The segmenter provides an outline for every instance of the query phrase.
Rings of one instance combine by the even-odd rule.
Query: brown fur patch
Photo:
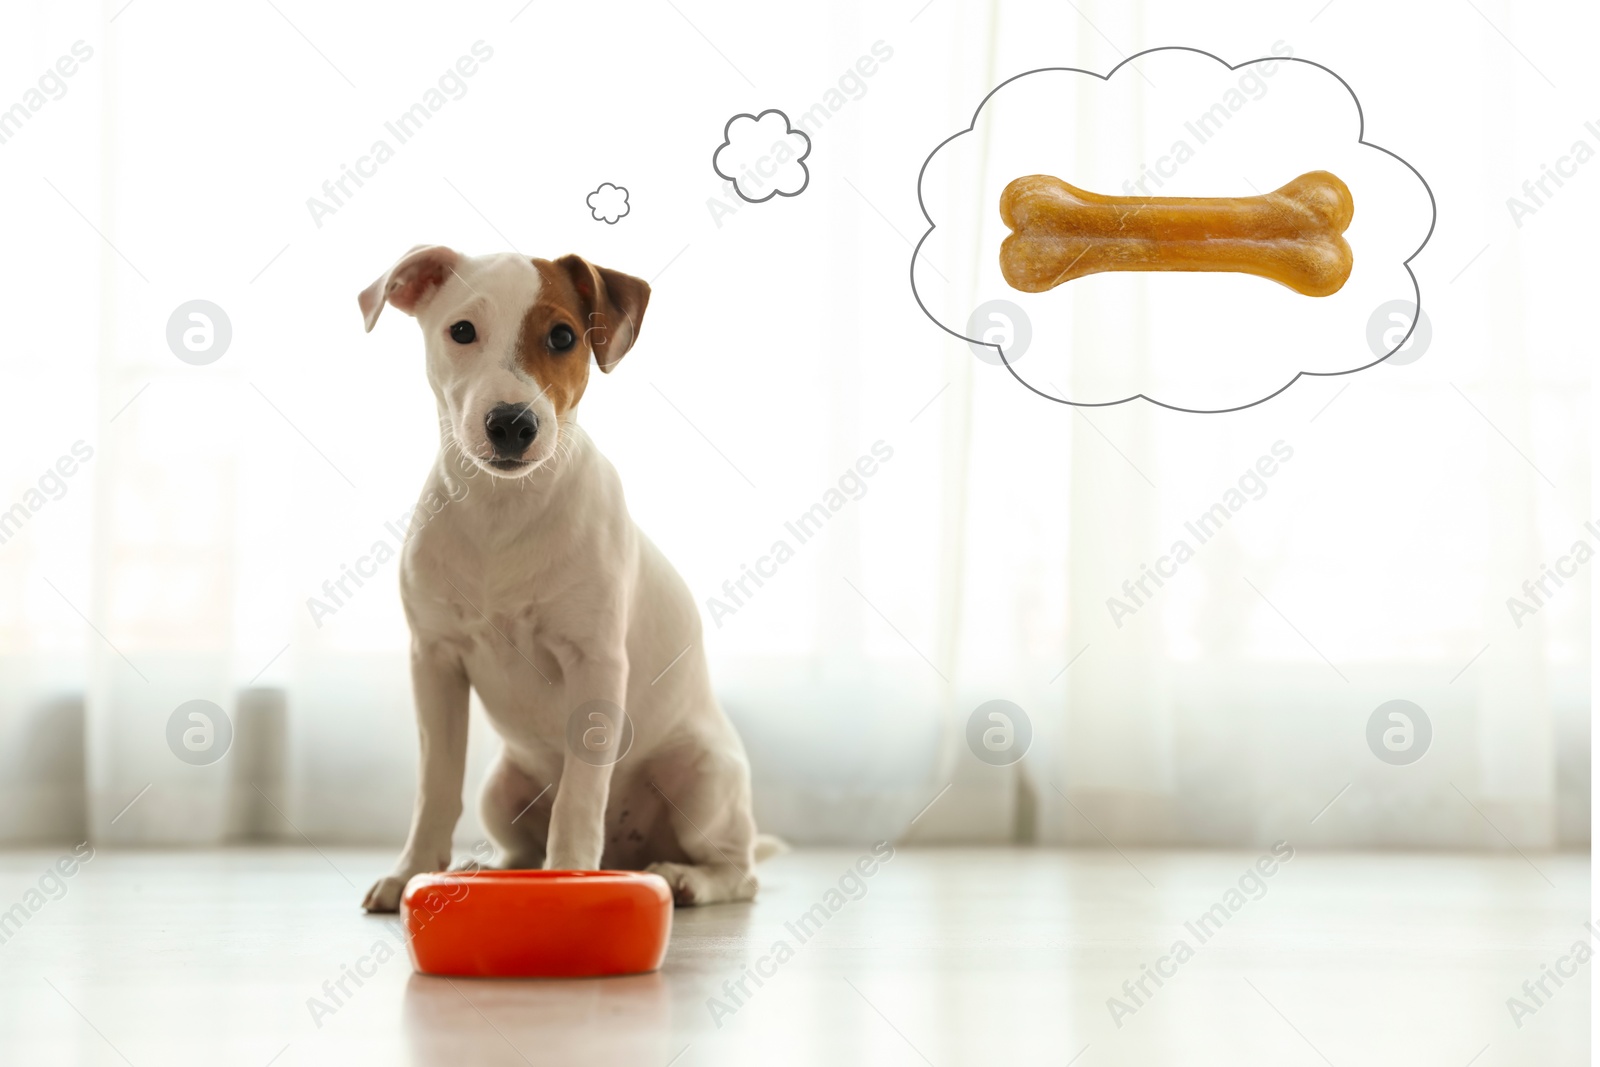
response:
[[[517,344],[518,364],[547,390],[559,416],[564,416],[581,398],[588,382],[590,357],[608,373],[635,343],[651,291],[645,281],[610,269],[596,267],[574,254],[555,260],[531,259],[543,282],[538,302],[525,314]],[[567,352],[552,352],[547,343],[548,334],[558,323],[571,327],[578,340]]]
[[[569,276],[547,260],[533,259],[532,263],[539,272],[542,282],[539,298],[524,316],[517,343],[517,360],[523,371],[538,381],[551,400],[559,417],[564,417],[581,399],[586,388],[592,351],[585,334],[584,304]],[[546,342],[550,331],[561,323],[571,328],[578,341],[565,352],[552,351]]]

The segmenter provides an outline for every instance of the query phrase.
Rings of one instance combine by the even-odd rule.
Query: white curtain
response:
[[[621,472],[635,516],[706,604],[785,537],[795,556],[729,615],[704,608],[713,676],[752,753],[761,822],[799,842],[866,839],[1222,844],[1548,846],[1588,842],[1588,591],[1572,580],[1518,628],[1505,602],[1585,536],[1590,336],[1576,325],[1594,278],[1570,235],[1594,230],[1594,207],[1573,188],[1515,226],[1504,200],[1584,132],[1578,63],[1561,67],[1558,95],[1476,18],[1428,22],[1388,9],[1397,37],[1432,41],[1426,60],[1387,64],[1353,0],[1309,22],[1268,7],[1222,22],[1178,4],[826,5],[797,20],[714,4],[385,8],[385,17],[298,4],[227,10],[199,4],[11,14],[0,52],[23,86],[83,42],[92,52],[0,148],[14,243],[0,274],[13,300],[1,403],[0,508],[25,508],[0,560],[0,838],[206,843],[257,837],[352,842],[399,840],[410,810],[416,752],[394,562],[380,565],[321,619],[307,605],[402,526],[437,444],[415,327],[399,315],[363,335],[354,294],[415,242],[587,258],[650,279],[655,291],[638,348],[587,392],[582,422]],[[1416,263],[1434,339],[1417,363],[1299,384],[1272,402],[1231,416],[1191,416],[1135,404],[1080,412],[1036,398],[927,321],[907,286],[921,162],[1004,76],[1047,64],[1104,70],[1141,47],[1194,40],[1237,63],[1285,42],[1353,81],[1374,142],[1403,146],[1439,196],[1439,229]],[[810,185],[801,196],[752,206],[729,198],[707,163],[729,116],[770,107],[815,115]],[[1148,605],[1116,627],[1105,602],[1280,441],[1293,452],[1265,490]],[[971,251],[934,267],[958,293],[993,247],[992,191],[976,173],[938,204]],[[1009,768],[979,762],[964,739],[972,709],[997,697],[1023,707],[1035,734],[1027,757]],[[1367,717],[1392,698],[1424,707],[1435,735],[1423,761],[1394,768],[1367,751]],[[1146,358],[1152,313],[1133,299],[1078,308],[1075,345]],[[425,127],[319,218],[308,208],[412,105],[437,88],[442,102]],[[175,708],[212,700],[233,724],[230,753],[211,765],[183,762],[166,737]],[[233,339],[216,363],[188,365],[167,346],[168,318],[192,299],[223,308]],[[631,213],[614,226],[592,220],[583,200],[603,180],[629,187]],[[849,501],[802,545],[784,527],[837,487]],[[470,789],[496,744],[475,707]],[[1483,12],[1515,40],[1518,14],[1492,3]],[[93,456],[51,478],[80,441]],[[467,56],[476,72],[441,82]]]

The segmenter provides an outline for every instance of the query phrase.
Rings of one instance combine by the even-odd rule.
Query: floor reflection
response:
[[[401,1008],[405,1046],[411,1067],[477,1067],[481,1064],[566,1062],[667,1064],[679,1055],[697,1032],[712,1026],[704,1003],[724,978],[742,969],[752,910],[747,904],[675,911],[673,940],[663,970],[651,974],[589,979],[500,979],[450,978],[412,974],[406,983]],[[723,953],[697,952],[683,959],[675,949],[689,939],[710,939],[727,947]],[[472,1048],[471,1064],[463,1058],[462,1049]]]

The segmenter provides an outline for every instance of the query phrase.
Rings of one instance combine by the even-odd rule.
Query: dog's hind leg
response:
[[[480,798],[480,816],[482,823],[498,850],[495,866],[502,869],[540,869],[544,862],[549,821],[554,797],[554,782],[541,783],[512,764],[503,751],[486,777]]]
[[[749,900],[755,897],[759,884],[753,872],[757,840],[752,808],[749,768],[742,752],[705,749],[664,760],[651,768],[653,787],[662,800],[679,845],[691,863],[653,862],[647,869],[664,877],[672,888],[677,905],[695,905]]]

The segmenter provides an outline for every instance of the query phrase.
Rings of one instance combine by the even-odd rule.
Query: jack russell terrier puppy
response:
[[[449,866],[453,831],[461,814],[470,689],[475,689],[504,746],[481,794],[481,816],[504,868],[645,869],[665,877],[680,905],[750,900],[758,890],[753,863],[783,846],[755,830],[748,762],[740,738],[715,699],[702,649],[700,616],[688,587],[628,515],[618,474],[575,422],[592,360],[610,373],[635,342],[651,291],[646,282],[569,255],[553,261],[508,254],[468,257],[442,246],[418,246],[358,296],[368,332],[387,303],[416,318],[424,335],[427,377],[437,399],[442,444],[422,499],[447,502],[432,515],[419,507],[402,556],[400,589],[412,637],[410,659],[420,738],[420,781],[408,839],[393,872],[373,885],[363,901],[368,911],[395,911],[408,879]]]

